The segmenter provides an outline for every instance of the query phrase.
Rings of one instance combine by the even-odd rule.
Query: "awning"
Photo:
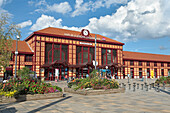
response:
[[[74,65],[69,65],[69,67],[74,68],[81,68],[89,66],[93,68],[94,68],[94,66],[92,62],[85,62],[85,63]]]
[[[100,69],[106,68],[107,65],[109,67],[107,68],[114,67],[118,67],[118,63],[112,63],[108,64],[99,66],[96,66]]]
[[[54,67],[58,67],[62,65],[62,66],[67,67],[68,67],[68,62],[61,60],[57,60],[51,63],[52,64],[47,63],[42,65],[41,68],[45,68]]]
[[[61,60],[54,60],[56,61],[52,62],[50,66],[54,67],[58,67],[62,65],[62,66],[67,67],[68,67],[68,62]]]
[[[44,64],[40,67],[43,68],[49,68],[50,66],[50,64]]]

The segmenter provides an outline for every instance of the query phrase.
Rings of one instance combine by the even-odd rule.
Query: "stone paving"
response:
[[[143,90],[140,88],[133,92],[133,89],[129,90],[127,85],[126,92],[124,93],[110,94],[100,95],[86,96],[66,93],[66,97],[53,99],[39,100],[32,101],[28,101],[16,103],[4,104],[0,104],[0,112],[3,113],[16,113],[14,112],[21,113],[51,113],[170,113],[170,88],[167,87],[165,90],[161,90],[161,92],[157,92],[153,89],[146,91],[146,88]],[[57,84],[63,87],[65,87],[66,83],[62,82],[57,83]],[[126,81],[121,81],[124,82]]]

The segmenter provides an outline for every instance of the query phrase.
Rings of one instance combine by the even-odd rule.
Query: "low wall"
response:
[[[56,98],[63,97],[63,93],[61,92],[56,92],[58,93],[53,93],[43,94],[39,94],[29,95],[31,94],[24,95],[20,95],[16,97],[9,97],[1,96],[0,99],[1,102],[4,103],[19,102],[23,101],[36,100],[45,99]]]
[[[123,88],[114,89],[110,89],[104,90],[105,89],[95,90],[75,90],[71,88],[64,88],[64,91],[70,93],[78,94],[85,95],[95,95],[106,94],[119,93],[124,93],[125,91],[125,89]]]

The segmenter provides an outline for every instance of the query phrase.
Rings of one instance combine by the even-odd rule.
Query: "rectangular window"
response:
[[[150,62],[147,62],[147,66],[150,66]]]
[[[130,65],[133,66],[134,65],[134,61],[130,61]]]
[[[140,60],[139,62],[139,66],[142,66],[142,62]]]
[[[169,62],[167,66],[170,67],[170,63]]]
[[[25,55],[25,62],[32,62],[32,55]]]
[[[139,78],[142,78],[142,68],[139,68]]]
[[[164,76],[164,69],[161,69],[161,76]]]
[[[157,62],[154,62],[154,66],[156,67],[157,66]]]
[[[164,63],[161,63],[161,67],[164,67]]]

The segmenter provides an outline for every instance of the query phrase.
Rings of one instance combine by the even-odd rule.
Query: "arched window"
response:
[[[106,49],[102,49],[102,64],[104,65],[116,62],[116,50]]]
[[[67,53],[68,51],[68,45],[54,44],[55,43],[51,44],[53,43],[48,43],[46,44],[45,53],[45,62],[50,64],[51,63],[56,60],[63,60],[68,61]]]
[[[76,55],[77,57],[76,58],[77,64],[81,64],[87,62],[92,62],[93,59],[94,61],[94,48],[90,47],[82,47],[78,46],[76,50]]]

